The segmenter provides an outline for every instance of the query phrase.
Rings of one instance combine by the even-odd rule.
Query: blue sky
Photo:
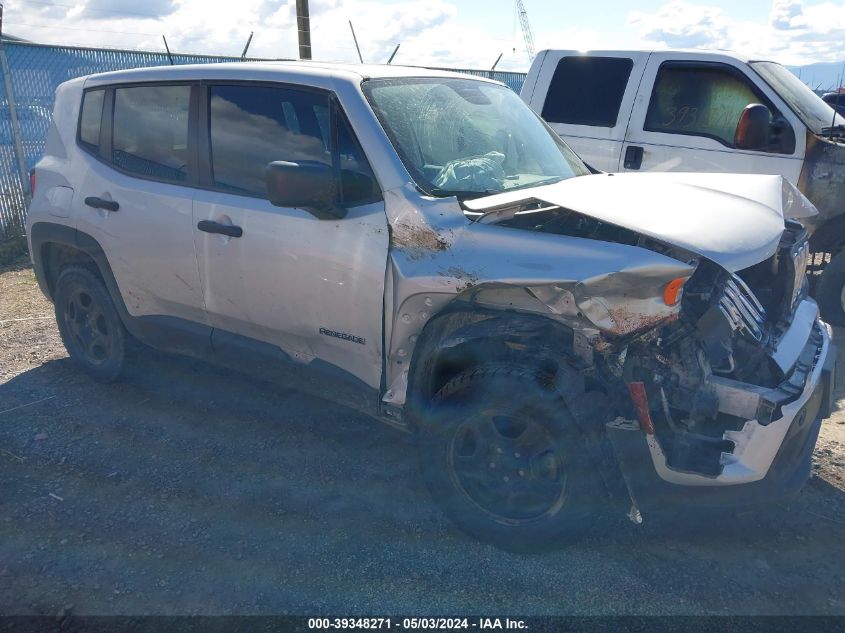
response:
[[[793,65],[845,60],[845,0],[640,0],[634,3],[617,0],[589,0],[576,3],[547,0],[524,0],[538,50],[544,48],[604,49],[611,48],[727,48]],[[166,35],[173,51],[239,55],[251,30],[256,32],[249,53],[269,57],[296,57],[295,0],[136,0],[10,0],[5,3],[5,31],[41,42],[161,50],[161,34]],[[365,61],[384,62],[398,42],[402,45],[394,63],[455,67],[488,68],[502,52],[499,69],[527,70],[529,62],[517,23],[513,0],[311,0],[314,57],[329,60],[358,61],[347,22],[353,20]]]

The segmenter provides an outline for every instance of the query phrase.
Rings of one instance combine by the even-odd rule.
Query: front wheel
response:
[[[823,320],[833,325],[840,326],[845,326],[845,252],[841,252],[833,257],[823,271],[818,288],[817,299]]]
[[[99,380],[112,381],[119,376],[124,366],[127,335],[107,289],[99,278],[86,268],[72,267],[64,270],[59,276],[55,286],[54,299],[56,319],[60,335],[72,361],[82,369]]]
[[[461,529],[474,537],[510,551],[541,551],[558,545],[567,539],[594,526],[598,511],[605,501],[598,475],[586,455],[581,437],[560,397],[543,374],[521,366],[508,363],[494,363],[465,371],[447,383],[436,395],[418,427],[418,441],[422,473],[435,500]]]

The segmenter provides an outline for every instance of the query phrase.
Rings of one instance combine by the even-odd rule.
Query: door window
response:
[[[131,174],[164,181],[183,182],[187,180],[189,157],[188,147],[190,96],[191,87],[187,85],[164,85],[120,88],[115,89],[112,152],[112,163],[117,167]]]
[[[694,65],[683,63],[661,65],[658,73],[646,117],[644,129],[647,131],[678,134],[711,138],[728,147],[735,147],[734,139],[737,125],[745,107],[754,103],[760,103],[767,106],[775,119],[781,118],[780,126],[788,126],[771,103],[738,71],[722,64]],[[780,140],[774,136],[778,129],[776,125],[773,129],[772,146],[761,151],[783,151]]]
[[[622,101],[633,65],[633,60],[629,58],[595,57],[577,57],[572,56],[561,59],[556,68],[549,87],[541,116],[550,123],[559,123],[606,127],[615,127]]]
[[[339,112],[335,118],[337,137],[332,138],[331,104],[327,93],[270,86],[219,85],[210,87],[209,118],[213,185],[228,192],[266,197],[265,172],[267,164],[274,161],[317,161],[339,170],[339,201],[347,206],[371,201],[379,197],[374,177],[364,155],[345,118]]]
[[[101,126],[101,122],[105,91],[103,90],[91,90],[84,93],[79,128],[79,142],[82,147],[96,154],[99,148],[99,142]]]

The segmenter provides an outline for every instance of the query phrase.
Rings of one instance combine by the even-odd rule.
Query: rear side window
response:
[[[105,90],[91,90],[84,93],[81,111],[79,127],[79,142],[86,149],[96,154],[99,149],[99,142]]]
[[[210,86],[209,116],[212,172],[214,187],[230,192],[266,197],[265,171],[267,164],[274,161],[316,161],[339,169],[340,202],[348,205],[372,200],[379,197],[374,178],[362,150],[345,119],[340,119],[337,135],[333,141],[331,131],[331,104],[326,93],[271,86]]]
[[[542,116],[547,122],[604,127],[615,127],[622,101],[633,65],[633,60],[628,58],[592,57],[564,57],[558,64],[553,75],[542,111]]]
[[[115,89],[112,152],[112,164],[129,173],[153,179],[177,182],[187,181],[189,156],[188,147],[190,96],[191,87],[187,85],[163,85],[119,88]]]

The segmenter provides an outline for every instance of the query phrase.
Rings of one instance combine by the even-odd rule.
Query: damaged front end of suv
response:
[[[830,414],[835,354],[829,328],[819,320],[817,305],[806,293],[807,232],[797,219],[814,211],[801,194],[780,177],[656,174],[586,176],[535,189],[466,200],[461,204],[469,225],[411,230],[408,215],[395,233],[391,280],[396,302],[392,355],[395,381],[387,394],[395,399],[408,390],[408,350],[414,352],[411,393],[434,394],[464,366],[509,359],[544,368],[587,442],[584,446],[608,487],[631,498],[635,516],[681,503],[728,505],[770,500],[798,491],[809,475],[811,455],[821,420]],[[428,230],[439,239],[408,239]],[[676,208],[674,200],[687,200],[683,209]]]
[[[533,549],[532,544],[590,524],[584,512],[600,495],[584,473],[593,471],[613,497],[631,502],[631,518],[680,503],[723,506],[771,500],[798,491],[809,476],[811,456],[822,419],[830,415],[835,354],[829,331],[807,291],[808,236],[800,221],[817,211],[795,187],[780,177],[724,174],[592,174],[561,141],[504,93],[465,80],[431,87],[432,81],[374,83],[364,91],[414,182],[385,192],[385,206],[392,231],[386,288],[384,415],[417,430],[424,476],[444,509],[468,532],[507,548]],[[408,117],[403,89],[426,107]],[[458,135],[444,135],[438,116],[447,117]]]

